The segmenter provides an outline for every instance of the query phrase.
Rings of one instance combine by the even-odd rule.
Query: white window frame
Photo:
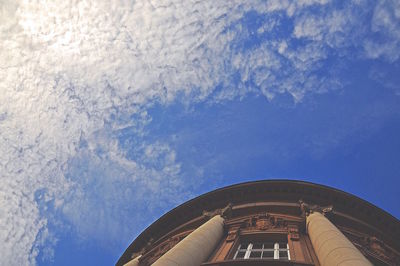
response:
[[[259,259],[263,259],[263,252],[266,251],[273,251],[274,255],[273,259],[278,260],[280,259],[279,256],[280,251],[286,251],[287,253],[287,259],[291,261],[290,254],[289,244],[287,242],[286,244],[286,248],[280,248],[279,246],[279,242],[275,242],[274,244],[274,248],[272,249],[264,248],[264,244],[263,242],[263,247],[260,249],[255,249],[253,250],[253,243],[249,242],[246,249],[245,248],[242,248],[242,244],[239,244],[239,245],[233,258],[234,260],[238,257],[237,256],[240,251],[243,252],[245,249],[245,253],[244,257],[239,259],[250,259],[250,256],[253,251],[257,251],[261,251],[261,258]]]
[[[250,255],[252,251],[253,243],[249,243],[245,254],[244,259],[249,259],[250,257]]]

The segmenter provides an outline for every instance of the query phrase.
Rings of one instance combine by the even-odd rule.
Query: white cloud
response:
[[[367,56],[371,58],[379,58],[381,57],[391,62],[396,61],[400,55],[400,2],[396,1],[379,1],[379,2],[374,9],[371,25],[371,30],[377,35],[364,41],[364,48]]]
[[[306,38],[306,39],[319,42],[334,48],[339,47],[345,47],[352,44],[350,43],[345,43],[352,39],[350,32],[360,25],[358,25],[357,17],[350,8],[341,10],[329,9],[323,12],[327,14],[318,14],[306,12],[297,18],[296,21],[293,33],[296,38]]]
[[[180,164],[176,162],[175,153],[168,145],[160,143],[144,143],[130,151],[138,154],[134,161],[130,156],[120,150],[116,141],[110,143],[110,139],[103,136],[98,136],[76,156],[69,161],[69,174],[78,187],[70,192],[65,198],[65,203],[62,207],[63,212],[71,223],[75,225],[75,229],[82,238],[98,239],[101,244],[114,247],[121,243],[121,239],[128,241],[137,232],[143,229],[142,225],[149,222],[149,216],[156,217],[160,211],[175,205],[187,198],[188,194],[185,190],[183,180],[180,179]]]
[[[241,97],[249,92],[262,94],[270,99],[279,93],[289,93],[299,102],[307,92],[320,92],[336,81],[320,79],[314,73],[326,58],[326,45],[335,48],[345,44],[346,28],[355,23],[345,14],[337,11],[319,16],[303,16],[303,10],[312,5],[319,7],[326,5],[328,1],[177,1],[6,1],[0,3],[0,170],[1,175],[0,200],[0,265],[22,265],[33,264],[46,235],[49,210],[38,205],[50,205],[65,216],[83,235],[95,237],[97,231],[107,231],[115,237],[120,231],[110,232],[117,225],[109,217],[123,218],[126,213],[133,212],[133,206],[120,211],[114,206],[131,201],[142,202],[142,197],[151,195],[150,208],[163,208],[159,203],[174,204],[181,199],[174,199],[169,195],[183,192],[184,186],[175,152],[165,143],[146,141],[146,125],[152,120],[145,110],[155,102],[170,103],[179,95],[184,95],[189,103],[203,101],[210,96],[219,101]],[[245,36],[250,36],[245,25],[237,26],[250,10],[265,14],[275,12],[293,19],[296,23],[293,35],[272,38],[272,32],[281,24],[265,25],[257,32],[267,36],[253,49],[236,49]],[[373,30],[385,32],[391,38],[388,46],[375,55],[367,51],[376,44],[366,42],[367,55],[374,58],[383,55],[394,59],[398,58],[398,25],[392,26],[389,21],[399,18],[397,5],[387,20],[384,4],[378,5],[374,15]],[[127,129],[137,138],[136,142],[119,143],[117,133]],[[294,47],[291,43],[292,36],[309,39],[313,42]],[[91,227],[96,217],[100,217],[96,227]],[[216,93],[215,88],[222,84],[223,89]],[[238,82],[233,78],[237,73],[241,77]],[[126,145],[134,145],[129,151]]]

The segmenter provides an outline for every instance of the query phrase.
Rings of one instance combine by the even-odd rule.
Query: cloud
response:
[[[0,18],[0,164],[1,179],[0,194],[0,246],[2,253],[0,264],[9,265],[35,264],[36,256],[46,243],[50,213],[58,212],[83,235],[95,238],[98,231],[108,232],[109,236],[117,236],[121,231],[111,231],[127,221],[126,215],[139,209],[153,214],[182,200],[171,195],[181,194],[184,198],[187,186],[174,150],[166,143],[148,139],[147,126],[152,119],[145,111],[155,103],[168,104],[180,98],[189,104],[204,101],[221,101],[243,97],[249,93],[264,95],[269,99],[280,93],[289,93],[298,102],[308,93],[319,93],[342,86],[330,73],[321,78],[317,72],[327,64],[327,58],[356,43],[364,43],[367,58],[374,58],[382,56],[392,61],[398,59],[398,5],[388,10],[389,4],[377,4],[371,30],[391,40],[381,49],[375,49],[378,44],[372,39],[365,39],[361,32],[349,43],[345,41],[354,33],[357,19],[326,1],[177,1],[1,1]],[[255,15],[263,19],[259,24],[247,23]],[[149,204],[145,206],[143,198],[150,196]],[[117,217],[120,224],[109,217]],[[315,8],[324,12],[311,12]],[[124,206],[122,210],[114,206]]]
[[[374,36],[364,41],[364,48],[367,56],[371,58],[383,58],[391,62],[396,61],[400,55],[400,3],[397,1],[381,1],[374,7],[371,25],[371,29],[374,34]]]
[[[352,18],[346,16],[347,11],[337,11],[335,10],[324,16],[313,15],[309,16],[309,14],[301,16],[297,21],[294,30],[294,36],[297,38],[305,38],[316,41],[321,41],[328,37],[331,38],[338,38],[337,34],[339,34],[346,30],[345,24],[352,22]],[[342,44],[342,42],[339,43]]]
[[[75,229],[82,238],[96,239],[105,245],[122,248],[118,246],[123,238],[127,242],[137,232],[143,229],[141,225],[149,223],[149,217],[155,217],[163,210],[179,203],[188,196],[183,181],[180,177],[180,165],[175,158],[175,153],[168,145],[160,143],[144,143],[138,147],[134,147],[129,152],[137,153],[134,160],[128,155],[123,153],[119,147],[116,140],[110,143],[110,139],[97,136],[87,147],[80,151],[78,155],[71,159],[68,164],[68,172],[71,179],[75,181],[77,188],[71,191],[65,198],[65,203],[62,207],[62,211],[70,222],[75,225]],[[75,206],[80,206],[79,210]]]

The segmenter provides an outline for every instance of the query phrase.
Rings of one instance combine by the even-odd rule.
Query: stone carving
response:
[[[169,239],[168,239],[166,243],[163,243],[158,250],[158,252],[157,252],[159,255],[160,256],[169,250],[173,247],[180,241],[179,237],[173,237]]]
[[[271,215],[267,213],[263,213],[261,214],[255,215],[249,219],[245,220],[243,224],[242,223],[242,228],[258,230],[263,231],[270,229],[279,228],[286,228],[287,226],[287,222],[283,219],[279,217],[271,216]]]
[[[377,256],[379,258],[390,264],[388,265],[400,265],[400,259],[399,254],[395,254],[390,248],[385,245],[383,241],[374,236],[370,237],[364,237],[363,240],[363,248]]]
[[[265,230],[269,229],[272,225],[270,221],[267,219],[261,219],[263,218],[256,220],[256,225],[257,229],[261,230]]]
[[[153,262],[164,254],[178,243],[181,239],[179,236],[175,236],[168,239],[162,243],[155,249],[145,255],[140,261],[146,265],[153,263]]]
[[[299,230],[297,226],[289,226],[288,231],[289,235],[291,240],[296,240],[297,242],[300,238]]]
[[[240,227],[234,227],[229,229],[228,234],[226,240],[228,242],[234,241],[238,235],[239,233]]]
[[[370,236],[352,231],[348,230],[342,228],[342,229],[346,235],[357,248],[359,248],[362,253],[366,256],[370,256],[385,262],[388,265],[400,265],[400,254],[397,253],[391,248],[378,238],[374,236]]]
[[[221,209],[217,209],[213,211],[203,211],[203,216],[210,218],[214,217],[216,215],[221,215],[223,218],[228,219],[231,217],[232,213],[232,205],[230,202],[226,207]]]
[[[332,205],[324,207],[317,205],[313,205],[305,203],[303,200],[299,200],[300,207],[302,212],[302,216],[305,217],[314,212],[319,212],[325,215],[325,214],[329,213],[333,210],[333,206]]]

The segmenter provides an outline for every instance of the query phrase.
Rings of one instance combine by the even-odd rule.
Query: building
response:
[[[183,266],[195,265],[214,266],[237,265],[342,265],[400,265],[400,221],[381,209],[355,196],[333,188],[306,182],[281,180],[270,180],[244,183],[226,187],[207,193],[182,204],[164,215],[152,224],[133,241],[115,265],[137,266],[142,265],[179,265]]]

